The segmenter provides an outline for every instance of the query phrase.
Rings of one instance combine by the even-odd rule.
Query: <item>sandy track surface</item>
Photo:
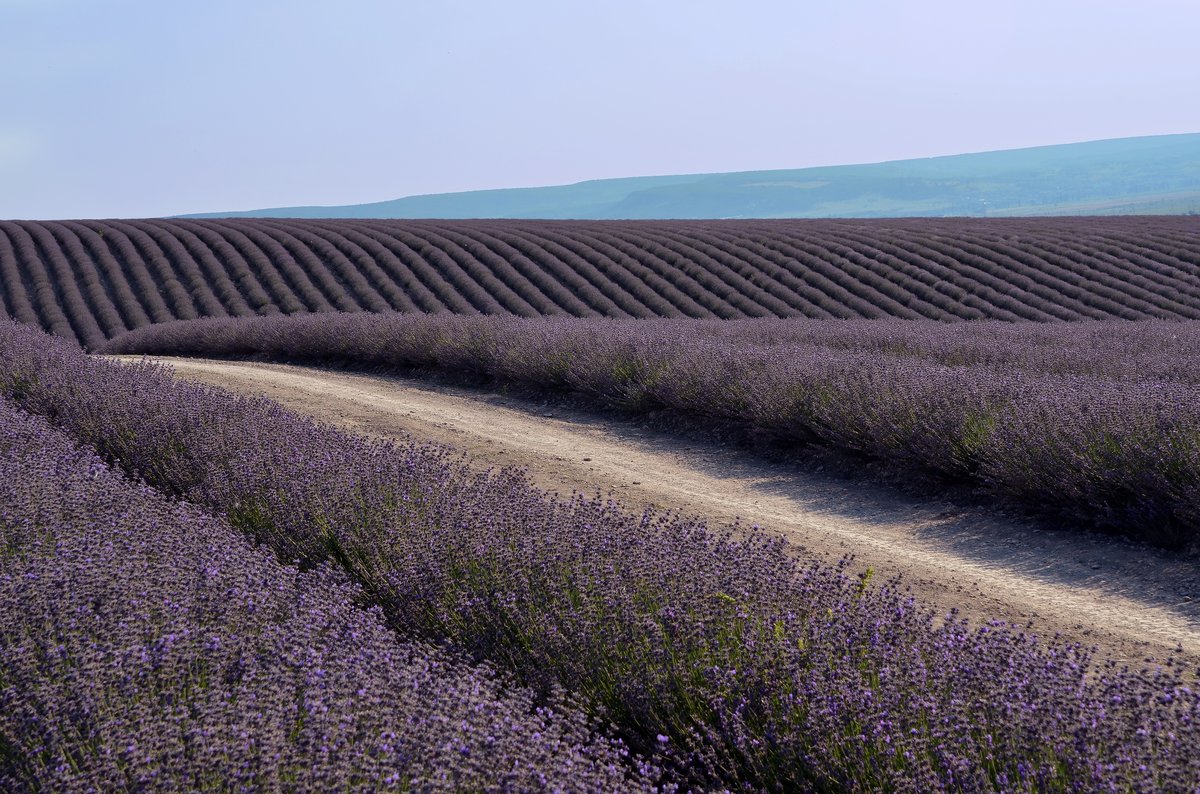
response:
[[[881,578],[899,574],[918,598],[945,611],[955,607],[972,620],[998,619],[1034,625],[1033,631],[1045,637],[1056,633],[1101,649],[1103,655],[1137,664],[1147,655],[1162,659],[1179,646],[1191,663],[1200,658],[1200,564],[1131,543],[1017,521],[984,511],[903,495],[887,488],[764,461],[753,453],[657,432],[620,418],[412,380],[261,363],[162,358],[182,377],[217,385],[240,393],[265,395],[300,413],[368,435],[398,438],[410,435],[449,444],[466,452],[478,466],[513,465],[525,467],[534,483],[550,491],[610,492],[631,509],[654,505],[704,517],[715,528],[737,520],[785,537],[803,553],[831,561],[853,553],[857,569],[871,566]]]

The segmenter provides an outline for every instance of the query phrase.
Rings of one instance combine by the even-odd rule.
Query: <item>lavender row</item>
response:
[[[1200,323],[1151,321],[1042,324],[773,320],[740,321],[476,318],[429,315],[326,314],[319,317],[288,317],[165,324],[133,332],[110,342],[107,351],[245,356],[420,368],[465,373],[528,387],[584,392],[603,404],[639,411],[662,409],[740,423],[789,443],[814,441],[975,483],[998,498],[1173,549],[1200,542]]]
[[[544,693],[566,684],[594,714],[615,723],[632,748],[666,767],[665,778],[708,789],[999,790],[1019,791],[1191,789],[1200,784],[1196,758],[1200,704],[1178,668],[1138,672],[1092,661],[1088,652],[999,624],[972,629],[952,615],[940,620],[896,590],[824,565],[801,566],[783,545],[754,536],[739,542],[668,515],[634,514],[601,499],[550,500],[512,472],[473,474],[437,450],[364,440],[310,422],[270,404],[171,380],[160,367],[113,365],[22,326],[0,326],[0,389],[163,489],[209,507],[284,557],[315,565],[330,560],[352,575],[394,630],[444,643],[503,667]]]
[[[585,717],[568,707],[538,708],[527,690],[506,691],[487,669],[470,667],[425,644],[397,641],[376,613],[355,606],[363,594],[339,571],[323,566],[304,572],[278,562],[268,550],[254,548],[228,524],[127,480],[59,432],[0,398],[0,614],[0,787],[6,791],[227,790],[502,790],[548,788],[586,792],[648,787],[629,770],[624,749],[594,735]]]
[[[882,319],[818,321],[801,319],[705,320],[544,318],[540,320],[426,315],[335,313],[325,315],[163,323],[123,334],[107,342],[101,353],[137,353],[231,355],[284,355],[304,359],[310,347],[314,356],[373,356],[382,364],[390,346],[397,363],[417,367],[434,366],[451,359],[456,337],[502,335],[504,345],[545,330],[571,342],[573,329],[602,343],[608,335],[639,336],[665,350],[689,339],[709,347],[756,351],[761,349],[820,348],[898,359],[912,359],[954,367],[979,366],[1037,374],[1095,376],[1118,381],[1166,381],[1200,384],[1200,321],[1089,321],[1050,323],[981,321],[955,324]],[[367,333],[384,334],[368,343]]]
[[[190,219],[0,222],[0,314],[35,324],[93,349],[123,331],[166,320],[355,310],[534,316],[747,318],[778,317],[973,320],[1199,319],[1200,315],[1200,226],[1194,218],[1133,216],[1118,218],[568,221],[564,220]]]

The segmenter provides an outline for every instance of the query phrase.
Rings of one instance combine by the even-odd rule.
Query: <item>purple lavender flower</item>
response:
[[[142,717],[109,717],[70,671],[93,660],[131,692],[165,674],[191,681],[193,654],[231,662],[197,672],[209,683],[188,693],[221,693],[248,679],[261,687],[201,705],[233,726],[219,740],[238,786],[262,781],[263,748],[291,763],[285,749],[300,741],[315,787],[343,786],[342,759],[387,757],[408,735],[389,720],[366,732],[341,725],[361,696],[374,708],[386,698],[351,674],[371,635],[342,616],[323,618],[331,604],[362,604],[394,632],[492,664],[531,688],[535,721],[573,723],[559,693],[616,729],[633,753],[627,766],[611,766],[581,727],[571,733],[590,774],[642,770],[664,784],[706,789],[941,790],[1194,790],[1200,786],[1200,695],[1178,663],[1136,671],[1093,659],[1089,650],[996,624],[975,627],[930,613],[890,583],[866,583],[842,567],[800,563],[781,542],[754,536],[738,540],[669,514],[636,514],[600,498],[553,499],[531,487],[519,472],[474,473],[437,448],[356,438],[290,413],[272,403],[175,381],[161,367],[106,363],[27,327],[0,324],[0,392],[163,492],[216,514],[283,560],[301,562],[294,586],[258,574],[242,576],[232,539],[204,544],[205,556],[174,550],[201,532],[171,532],[172,518],[95,530],[97,547],[57,553],[49,522],[5,512],[0,523],[29,552],[3,584],[22,605],[5,613],[40,616],[3,650],[31,666],[0,713],[21,721],[0,735],[25,749],[3,755],[18,780],[32,767],[64,781],[97,746],[106,767],[151,775],[167,751],[185,754],[204,734],[169,728],[160,743]],[[452,772],[483,757],[474,715],[450,708],[476,690],[455,684],[423,724],[465,734],[436,744],[448,764],[413,786],[460,786]],[[615,336],[613,383],[664,390],[686,339],[657,360],[632,336]],[[931,449],[948,442],[920,431],[927,420],[886,405],[873,419],[889,430],[886,446],[918,438]],[[121,570],[127,559],[139,582],[155,579],[153,561],[164,560],[162,589],[107,586],[109,573],[71,592],[90,559],[104,559],[104,570]],[[492,327],[467,325],[442,351],[463,345],[463,361],[499,355]],[[8,706],[45,693],[71,717],[69,737],[55,738],[43,713]],[[551,786],[552,755],[512,752],[514,775]],[[132,701],[135,708],[171,708],[179,725],[190,725],[189,699],[173,695]],[[816,397],[813,415],[852,438],[869,438]],[[172,588],[216,576],[218,594],[199,605]],[[896,354],[884,373],[956,372],[949,361],[923,371],[919,361]],[[936,401],[937,393],[912,375],[895,403]],[[263,642],[284,673],[255,673]],[[428,675],[440,675],[449,665],[433,653],[417,655]],[[251,629],[226,629],[226,609],[246,613]],[[535,749],[557,735],[539,727],[524,734]],[[141,520],[122,494],[113,510],[128,522]],[[123,552],[136,541],[158,551],[151,560]],[[69,574],[23,561],[62,558]],[[57,517],[70,499],[33,501]],[[991,434],[975,427],[969,435],[987,450]],[[68,642],[90,620],[105,628]],[[119,637],[117,653],[94,638]],[[834,359],[843,372],[860,359]],[[125,785],[151,788],[150,776]],[[395,658],[373,649],[365,659]]]

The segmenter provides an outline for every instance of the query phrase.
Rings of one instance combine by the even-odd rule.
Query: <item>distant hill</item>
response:
[[[414,196],[373,203],[343,206],[270,208],[251,211],[195,214],[183,217],[411,218],[650,219],[1002,216],[1143,214],[1200,214],[1200,137],[1199,133],[1128,138],[867,164],[798,169],[593,180],[570,185],[489,190]]]

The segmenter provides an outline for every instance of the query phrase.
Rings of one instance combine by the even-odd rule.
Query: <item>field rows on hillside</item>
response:
[[[1200,220],[1186,217],[1114,218],[683,221],[432,221],[275,219],[0,221],[0,314],[78,341],[90,348],[129,330],[169,320],[346,311],[544,316],[706,318],[794,317],[965,320],[1200,319]]]

